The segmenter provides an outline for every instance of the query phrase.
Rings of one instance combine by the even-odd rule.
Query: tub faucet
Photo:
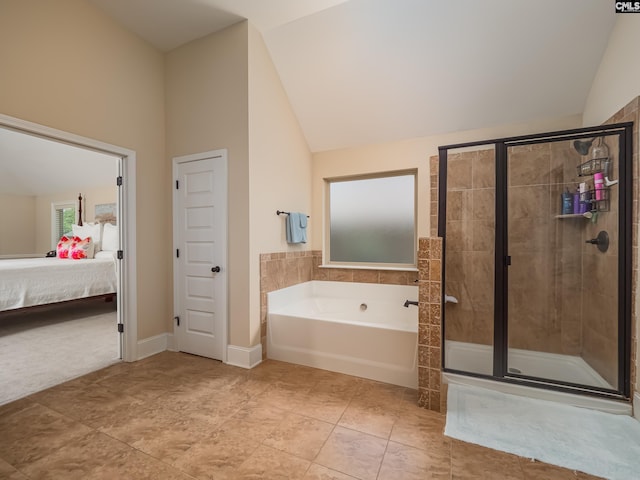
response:
[[[408,308],[410,306],[408,305],[413,305],[418,306],[418,301],[414,301],[406,300],[404,304],[404,307]]]

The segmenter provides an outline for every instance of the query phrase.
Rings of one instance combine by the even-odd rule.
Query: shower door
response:
[[[508,377],[596,391],[619,391],[624,380],[624,363],[621,358],[620,310],[624,294],[622,288],[625,265],[620,256],[620,194],[625,185],[620,183],[621,161],[626,166],[625,156],[621,149],[620,134],[607,134],[603,132],[568,136],[546,140],[535,139],[505,143],[506,195],[505,265],[506,321],[504,333],[507,353],[502,373]]]
[[[442,227],[446,229],[444,266],[445,278],[443,315],[446,319],[444,364],[451,370],[463,371],[481,375],[492,375],[494,368],[494,304],[495,292],[494,275],[496,211],[495,192],[496,153],[492,145],[484,146],[477,150],[462,151],[449,154],[446,164],[446,213]]]
[[[444,370],[545,388],[628,399],[630,388],[631,288],[632,124],[619,124],[440,147],[438,231],[444,239],[443,306]]]

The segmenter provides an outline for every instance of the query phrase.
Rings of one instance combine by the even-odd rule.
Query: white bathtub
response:
[[[413,305],[407,308],[402,305],[407,300],[416,301],[418,297],[418,286],[408,286],[322,281],[312,281],[268,293],[267,358],[324,369],[417,389],[417,349],[418,307]]]

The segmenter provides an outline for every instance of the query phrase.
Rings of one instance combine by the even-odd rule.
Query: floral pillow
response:
[[[71,246],[69,250],[69,258],[74,259],[90,259],[94,257],[94,251],[95,245],[91,237],[88,237],[83,239],[79,237],[74,236],[72,240]]]
[[[56,248],[57,256],[59,258],[69,258],[69,252],[73,241],[73,237],[70,238],[66,236],[62,236],[59,241]]]
[[[94,251],[97,252],[101,250],[101,243],[102,225],[99,223],[86,223],[81,226],[74,224],[72,226],[73,237],[74,236],[82,238],[91,237],[93,241],[94,245]]]

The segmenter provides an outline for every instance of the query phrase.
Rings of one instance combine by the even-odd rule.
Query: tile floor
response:
[[[132,364],[121,363],[0,407],[0,479],[294,479],[353,480],[470,479],[559,480],[596,478],[448,438],[443,435],[445,416],[416,407],[416,391],[339,374],[269,360],[252,370],[245,370],[187,354],[166,352]]]

